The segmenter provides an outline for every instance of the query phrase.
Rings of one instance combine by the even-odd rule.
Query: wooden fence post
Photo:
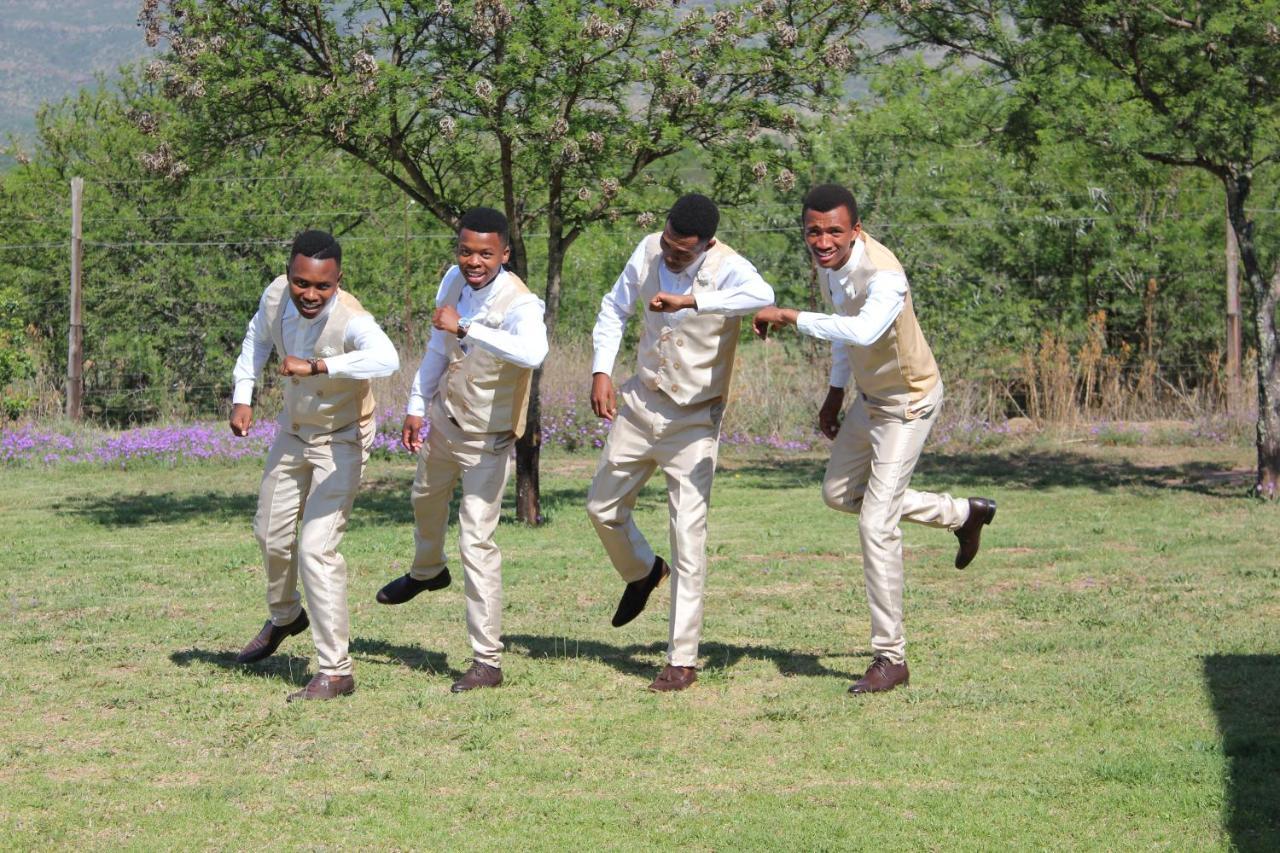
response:
[[[68,354],[66,398],[66,414],[69,419],[79,422],[83,415],[83,333],[82,310],[82,216],[83,181],[82,177],[74,177],[71,182],[72,225],[71,246],[70,319],[68,337]]]

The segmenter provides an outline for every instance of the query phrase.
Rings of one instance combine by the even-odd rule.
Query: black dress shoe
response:
[[[503,678],[501,669],[474,660],[467,672],[457,681],[451,685],[451,692],[458,693],[478,688],[489,688],[501,685]]]
[[[909,681],[909,671],[905,661],[897,664],[892,663],[886,656],[876,656],[863,677],[856,682],[850,687],[848,692],[852,694],[859,694],[889,691],[900,685],[907,685]]]
[[[984,498],[969,498],[969,515],[966,521],[955,533],[959,541],[959,547],[955,560],[955,568],[964,569],[974,558],[979,550],[982,527],[991,523],[996,513],[996,501]]]
[[[433,591],[445,588],[452,582],[449,572],[447,567],[436,576],[427,580],[417,580],[406,574],[385,585],[377,594],[376,598],[379,603],[388,604],[398,604],[405,603],[424,591]]]
[[[249,663],[261,660],[272,655],[287,637],[298,634],[309,627],[309,620],[304,609],[293,622],[284,626],[275,626],[269,619],[255,638],[248,643],[236,658],[236,663]]]
[[[350,675],[338,675],[318,674],[312,678],[303,689],[290,694],[286,698],[287,702],[314,700],[328,700],[353,693],[355,689],[354,677]]]
[[[652,569],[648,576],[640,580],[627,583],[612,621],[613,627],[620,627],[635,619],[644,609],[651,593],[670,573],[669,567],[661,557],[655,557]]]

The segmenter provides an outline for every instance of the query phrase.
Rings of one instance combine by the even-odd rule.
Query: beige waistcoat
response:
[[[643,330],[638,346],[638,377],[648,388],[660,390],[680,405],[690,405],[726,397],[729,389],[742,318],[713,314],[700,315],[692,313],[673,326],[667,326],[663,313],[648,311],[647,304],[661,289],[659,273],[662,263],[659,233],[647,237],[644,264],[640,274],[640,307],[643,317]],[[707,252],[689,292],[692,296],[716,290],[719,269],[725,259],[737,252],[718,240]]]
[[[314,376],[289,376],[284,383],[285,405],[280,416],[281,428],[307,441],[335,432],[372,416],[376,406],[370,382],[366,380],[330,377],[327,373]],[[314,347],[314,358],[321,359],[347,352],[346,329],[352,318],[367,313],[356,298],[341,288],[336,295]],[[266,295],[265,310],[275,349],[282,359],[287,353],[283,337],[284,307],[289,300],[287,278],[282,275],[272,282]]]
[[[858,390],[874,401],[910,405],[923,399],[939,382],[939,372],[930,348],[925,340],[914,313],[911,293],[908,289],[903,307],[895,321],[882,336],[869,346],[846,346],[853,377]],[[887,248],[863,232],[864,249],[861,259],[844,284],[844,302],[837,310],[843,316],[857,316],[866,302],[869,280],[877,272],[886,270],[904,272],[901,264]],[[818,275],[825,301],[833,306],[827,274]]]
[[[446,336],[447,368],[441,383],[442,404],[447,414],[465,431],[475,433],[512,433],[519,438],[525,430],[533,370],[502,359],[476,344],[464,351],[457,337],[443,332]],[[502,288],[494,294],[487,310],[473,318],[473,323],[499,329],[508,309],[516,299],[530,292],[521,279],[509,270],[491,285]],[[466,283],[459,275],[457,281],[439,304],[456,307]]]

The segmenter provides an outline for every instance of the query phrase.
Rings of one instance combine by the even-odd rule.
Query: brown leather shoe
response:
[[[955,560],[955,568],[964,569],[974,558],[979,550],[982,527],[991,523],[996,513],[996,501],[984,498],[969,498],[969,515],[965,523],[954,532],[959,541],[959,547]]]
[[[669,565],[660,557],[655,557],[650,573],[644,579],[627,583],[611,623],[615,627],[620,627],[635,619],[644,609],[650,595],[670,573]]]
[[[458,693],[478,688],[490,688],[502,685],[503,677],[501,669],[474,660],[467,672],[457,681],[451,685],[451,692]]]
[[[697,672],[695,667],[689,666],[675,666],[668,663],[654,681],[649,685],[648,690],[656,692],[670,692],[684,690],[693,685],[697,679]]]
[[[909,681],[909,671],[905,661],[899,664],[892,663],[886,656],[876,656],[862,678],[853,684],[849,689],[848,693],[859,694],[889,691],[900,685],[907,685]]]
[[[303,700],[328,700],[353,693],[355,689],[355,682],[352,675],[338,675],[318,674],[312,678],[304,688],[287,696],[287,701],[291,702]]]
[[[249,663],[259,661],[274,654],[283,640],[308,628],[310,623],[304,609],[293,622],[284,626],[276,626],[268,619],[257,636],[247,644],[235,659],[237,663]]]

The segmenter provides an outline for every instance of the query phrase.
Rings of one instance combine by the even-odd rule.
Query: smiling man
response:
[[[451,498],[460,479],[463,494],[459,507],[459,547],[464,570],[468,635],[475,655],[468,671],[450,687],[453,693],[501,685],[501,627],[502,605],[501,554],[493,538],[507,481],[512,444],[524,431],[533,370],[541,364],[548,350],[543,304],[516,275],[502,268],[510,253],[508,220],[493,208],[477,207],[461,216],[455,249],[457,264],[448,270],[439,287],[428,347],[412,386],[402,431],[402,445],[419,456],[411,497],[415,518],[415,555],[409,572],[385,585],[376,596],[380,604],[404,604],[423,591],[442,589],[451,583],[444,550]],[[420,435],[428,411],[430,427],[425,445]]]
[[[587,511],[616,571],[627,582],[611,623],[617,628],[631,622],[643,611],[653,590],[670,574],[672,581],[667,664],[649,687],[658,692],[678,691],[695,684],[706,574],[707,513],[718,450],[720,425],[731,381],[741,317],[773,302],[773,291],[751,264],[715,237],[720,212],[708,197],[691,193],[678,199],[669,212],[662,231],[642,239],[611,290],[603,297],[593,334],[594,352],[591,400],[596,416],[614,421],[588,495]],[[661,468],[668,490],[670,565],[655,553],[631,517],[640,490],[652,474]],[[616,394],[611,377],[626,323],[639,306],[644,306],[636,373]]]
[[[288,700],[330,699],[353,692],[355,685],[348,647],[347,564],[338,550],[375,433],[374,406],[369,380],[393,374],[400,365],[394,345],[355,297],[342,289],[341,247],[329,233],[311,230],[298,235],[292,246],[287,271],[267,287],[247,330],[234,371],[235,384],[230,425],[233,435],[246,436],[252,424],[252,400],[255,384],[273,348],[280,355],[285,397],[278,434],[267,457],[254,527],[265,561],[269,618],[258,635],[241,652],[236,661],[251,663],[273,655],[283,640],[311,626],[320,672]],[[301,578],[312,620],[303,609],[297,587]]]
[[[983,498],[962,499],[909,489],[908,484],[943,400],[943,387],[935,360],[917,322],[906,275],[894,254],[862,230],[855,199],[845,187],[824,184],[809,191],[802,204],[803,234],[826,301],[835,311],[831,315],[770,306],[755,314],[754,330],[763,337],[771,326],[796,325],[801,332],[832,343],[829,390],[818,416],[820,430],[834,441],[823,484],[823,500],[833,509],[858,515],[866,589],[871,613],[873,660],[863,677],[850,687],[850,693],[883,692],[908,683],[902,603],[904,576],[900,520],[953,530],[960,541],[954,566],[962,570],[978,552],[982,527],[995,518],[996,502]],[[858,391],[841,424],[841,413],[850,379]]]

